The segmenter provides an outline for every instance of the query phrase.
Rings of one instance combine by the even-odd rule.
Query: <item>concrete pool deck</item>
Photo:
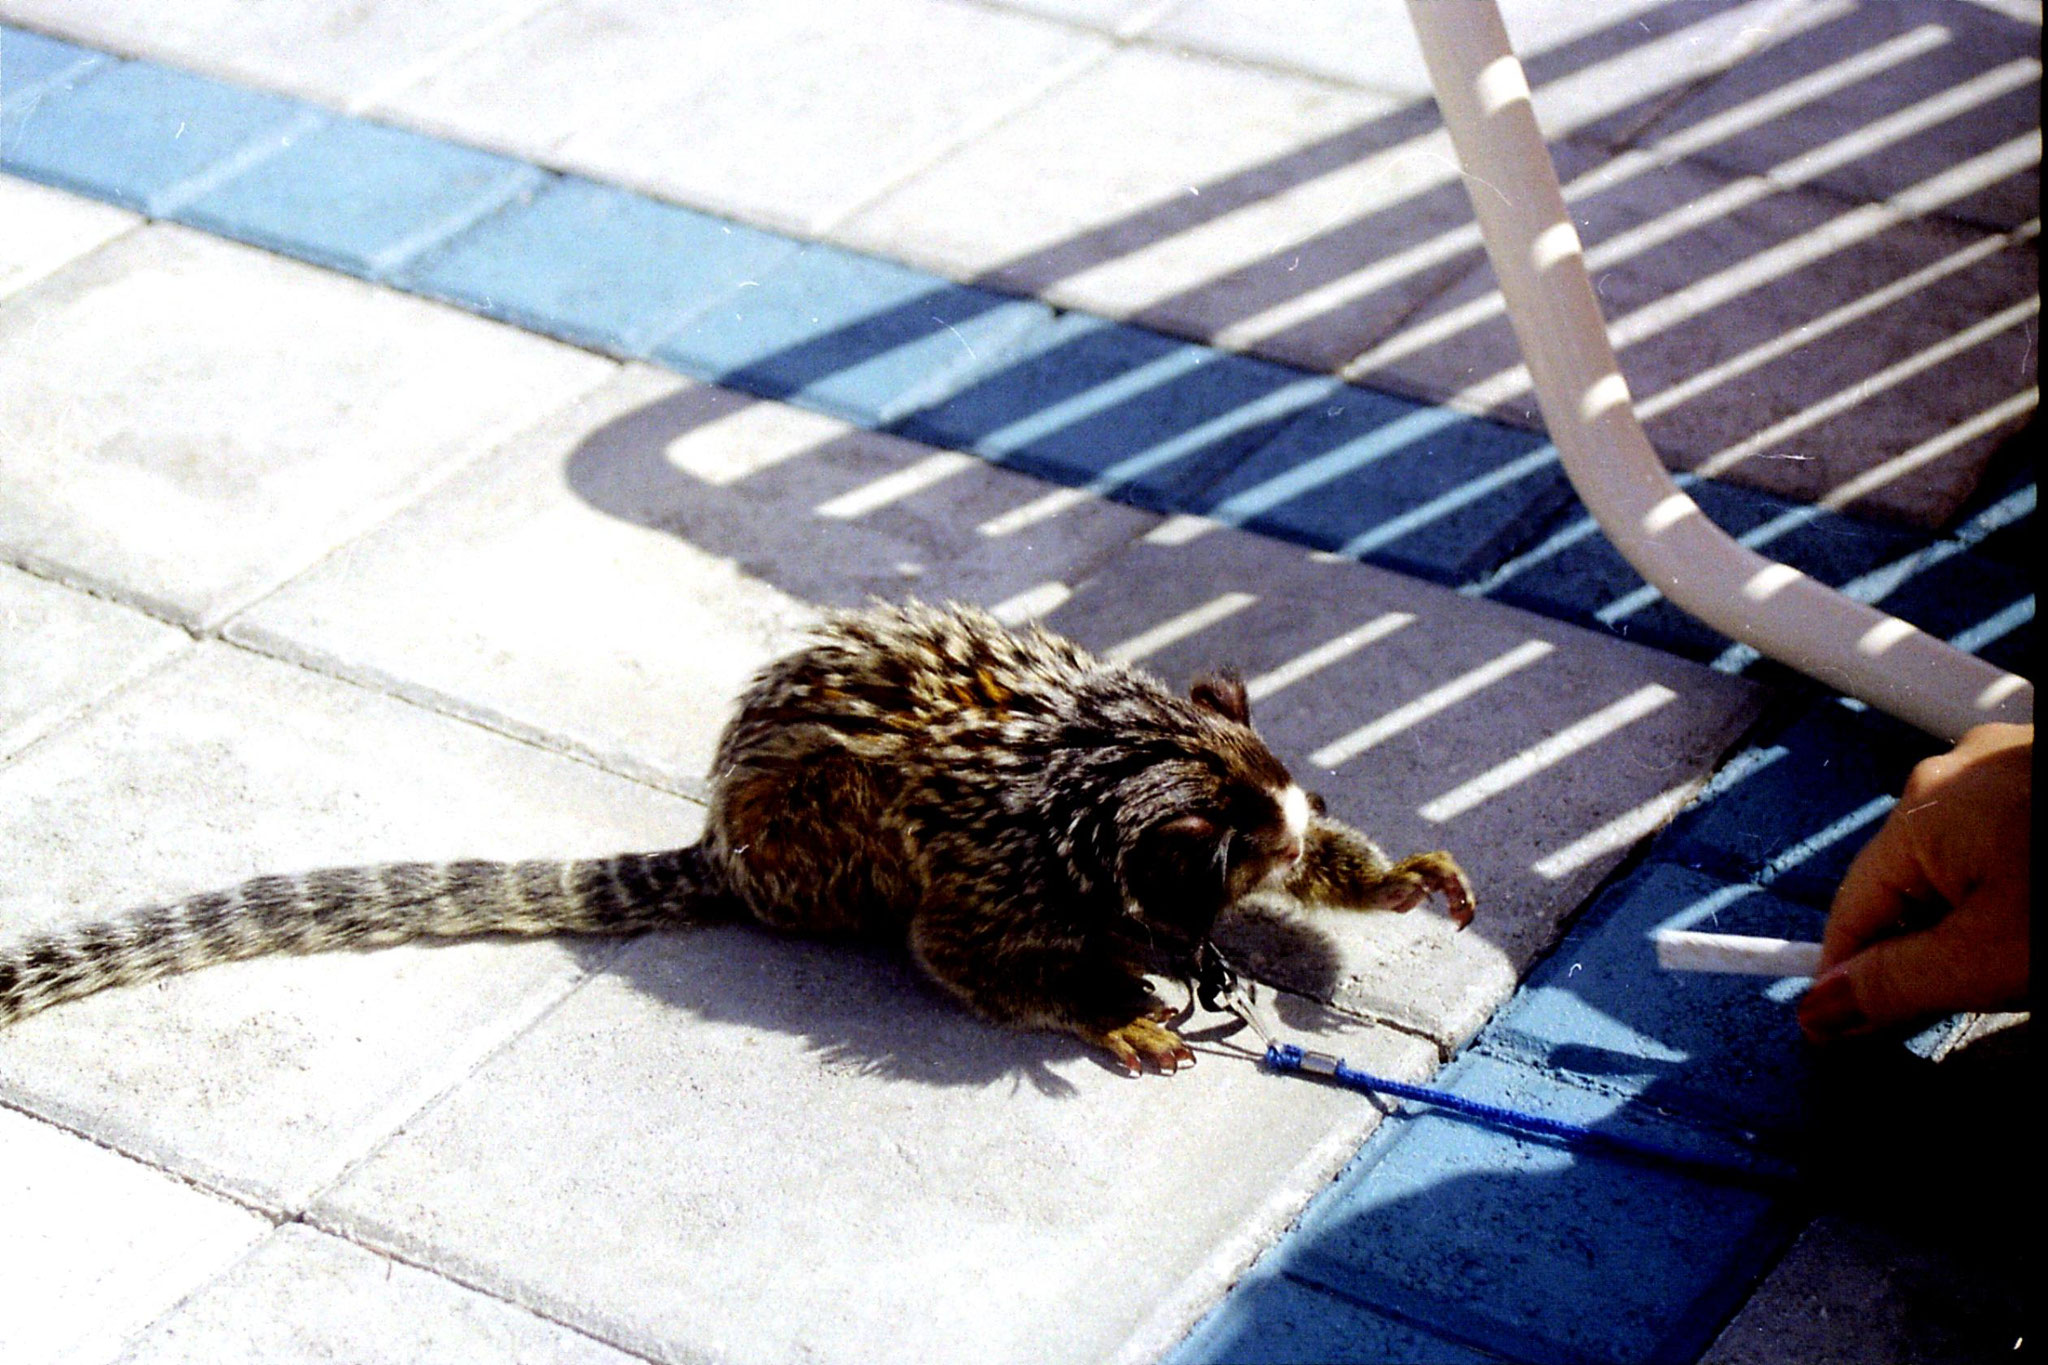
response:
[[[1811,935],[1833,879],[1929,741],[1747,661],[1649,596],[1586,526],[1527,412],[1401,30],[1362,5],[1387,67],[1362,74],[1324,40],[1225,4],[724,6],[297,6],[258,21],[4,0],[0,33],[0,547],[0,902],[7,936],[271,870],[406,857],[573,855],[692,839],[710,744],[738,683],[825,607],[906,594],[976,600],[1184,679],[1219,660],[1245,670],[1273,744],[1390,846],[1455,848],[1481,885],[1482,919],[1464,936],[1430,915],[1242,925],[1290,1029],[1371,1065],[1684,1148],[1744,1132],[1792,1148],[1822,1120],[1782,991],[1655,976],[1641,934],[1679,920]],[[1242,1039],[1209,1019],[1192,1074],[1127,1081],[1069,1043],[976,1026],[890,958],[728,930],[615,943],[482,943],[232,966],[51,1011],[0,1035],[0,1111],[16,1225],[0,1345],[18,1359],[1456,1359],[1766,1359],[1817,1296],[1889,1305],[1837,1329],[1847,1359],[2004,1331],[2020,1300],[1949,1245],[1779,1193],[1580,1155],[1260,1073]],[[2026,23],[1975,6],[1649,5],[1598,22],[1510,8],[1565,172],[1582,190],[1633,379],[1674,464],[1722,469],[1694,495],[1766,550],[2025,672],[2032,472],[1998,447],[2031,414],[2037,137]]]

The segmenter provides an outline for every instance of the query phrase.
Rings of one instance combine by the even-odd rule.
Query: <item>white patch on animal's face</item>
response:
[[[1278,796],[1285,829],[1297,844],[1304,843],[1311,815],[1310,801],[1304,790],[1295,784],[1291,784]]]

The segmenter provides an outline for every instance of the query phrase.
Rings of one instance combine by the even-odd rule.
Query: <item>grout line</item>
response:
[[[560,7],[567,0],[529,0],[523,8],[514,7],[462,33],[420,59],[404,65],[346,98],[341,105],[343,113],[358,116],[437,75],[443,70],[493,42],[537,20],[550,10]]]
[[[461,699],[349,664],[266,633],[254,636],[224,634],[238,620],[239,612],[213,627],[199,626],[105,585],[79,582],[66,572],[35,559],[26,563],[9,556],[0,563],[36,578],[136,613],[186,633],[192,645],[215,644],[288,666],[473,727],[484,732],[676,798],[702,805],[706,795],[702,787],[635,764],[608,759],[552,732],[480,709],[466,709]],[[189,645],[67,712],[62,720],[0,759],[0,772],[61,734],[66,733],[192,653]]]
[[[167,651],[161,660],[119,680],[103,692],[83,700],[62,712],[47,728],[10,752],[0,755],[0,771],[4,771],[60,735],[68,734],[122,697],[190,655],[203,638],[187,624],[167,618],[107,590],[77,582],[61,574],[43,571],[46,566],[21,562],[10,556],[0,559],[0,564],[43,582],[136,614],[182,632],[187,638],[183,644]]]
[[[259,634],[213,637],[217,643],[434,714],[557,758],[573,762],[621,780],[702,806],[706,790],[683,779],[672,779],[654,769],[604,757],[563,736],[537,726],[530,726],[433,688],[412,684],[370,668],[352,666],[323,652],[307,649],[266,631]]]
[[[650,1365],[663,1365],[661,1359],[623,1342],[609,1338],[536,1305],[524,1302],[484,1283],[480,1277],[470,1279],[448,1267],[434,1264],[341,1226],[309,1215],[288,1220],[392,1262],[432,1275],[464,1289],[513,1308]]]
[[[197,1283],[160,1312],[135,1328],[122,1339],[113,1360],[126,1359],[131,1348],[155,1327],[171,1318],[193,1300],[247,1263],[275,1238],[286,1220],[280,1221],[273,1219],[269,1230],[257,1238],[229,1263],[217,1269],[212,1276]]]
[[[538,990],[532,999],[474,1031],[422,1080],[411,1099],[401,1095],[379,1113],[366,1118],[357,1132],[368,1135],[361,1149],[337,1162],[330,1174],[310,1180],[311,1189],[293,1217],[303,1221],[322,1198],[344,1185],[352,1175],[380,1155],[397,1137],[542,1024],[597,977],[607,972],[644,933],[611,940],[557,933],[544,936],[547,942],[586,941],[602,945],[595,961],[582,965],[557,988]]]
[[[492,195],[482,196],[466,206],[426,224],[366,260],[369,270],[361,277],[380,284],[405,271],[453,239],[542,194],[559,179],[555,174],[530,163],[519,163],[519,173],[507,178]]]
[[[196,1193],[223,1201],[268,1220],[275,1226],[290,1219],[282,1210],[264,1205],[249,1195],[213,1185],[200,1177],[178,1170],[152,1158],[127,1150],[113,1142],[75,1124],[39,1110],[24,1100],[0,1092],[0,1108],[83,1140],[99,1149],[164,1176],[187,1187]]]
[[[1141,49],[1177,59],[1216,64],[1283,77],[1324,89],[1368,96],[1392,102],[1407,103],[1429,98],[1410,89],[1356,83],[1328,73],[1314,71],[1269,58],[1245,55],[1184,40],[1168,40],[1155,35],[1156,26],[1176,10],[1182,8],[1187,0],[1152,0],[1151,7],[1114,28],[1104,28],[1061,15],[1003,3],[999,0],[942,0],[959,7],[1033,20],[1049,26],[1110,41],[1118,51]]]
[[[863,194],[853,198],[837,210],[809,223],[815,237],[834,241],[838,229],[967,146],[997,132],[1053,96],[1101,67],[1121,50],[1113,41],[1092,54],[1084,55],[1053,69],[1009,104],[984,116],[980,121],[963,125],[955,134],[934,143]]]
[[[0,293],[0,309],[4,309],[42,284],[151,225],[153,220],[138,211],[113,204],[109,201],[75,194],[76,192],[19,176],[12,176],[22,183],[89,200],[130,216],[133,220],[102,240],[33,274],[28,275],[16,281]],[[12,174],[0,170],[0,176]]]

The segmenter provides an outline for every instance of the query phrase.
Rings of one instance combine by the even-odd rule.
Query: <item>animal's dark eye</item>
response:
[[[1270,856],[1286,839],[1284,814],[1270,793],[1255,788],[1239,787],[1226,794],[1227,819],[1234,833],[1232,856],[1233,861]]]

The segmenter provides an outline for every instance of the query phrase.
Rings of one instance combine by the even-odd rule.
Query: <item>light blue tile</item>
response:
[[[1319,1287],[1254,1270],[1165,1359],[1165,1365],[1334,1365],[1404,1365],[1494,1365],[1502,1358],[1450,1340]]]
[[[68,83],[74,85],[94,70],[107,64],[110,59],[92,50],[0,24],[0,109],[24,118],[29,106],[52,88]],[[13,128],[14,121],[0,127]],[[0,140],[0,150],[7,144]]]
[[[974,451],[1011,467],[1068,485],[1087,487],[1157,511],[1196,510],[1211,486],[1305,411],[1343,389],[1338,381],[1072,312],[1027,337],[1007,358],[978,366],[973,375],[943,398],[903,419],[901,433],[929,443]]]
[[[1915,762],[1946,747],[1916,729],[1877,712],[1826,701],[1812,705],[1790,723],[1756,738],[1751,756],[1737,756],[1758,767],[1738,782],[1719,781],[1674,821],[1657,846],[1659,856],[1729,880],[1767,879],[1774,896],[1825,908],[1857,850],[1875,834]]]
[[[1047,306],[948,282],[906,267],[830,247],[813,245],[765,275],[757,285],[743,286],[654,348],[654,357],[681,371],[765,397],[787,400],[873,427],[886,425],[952,386],[958,377],[1002,354],[1051,315]]]
[[[791,239],[576,178],[563,178],[488,218],[397,272],[400,284],[525,327],[626,356],[644,356],[655,342],[730,293],[755,283],[799,248]]]
[[[1586,913],[1586,918],[1482,1033],[1476,1048],[1565,1076],[1654,1108],[1721,1128],[1772,1135],[1780,1143],[1803,1128],[1813,1056],[1798,1031],[1794,1010],[1800,983],[1756,977],[1659,971],[1650,935],[1660,927],[1816,941],[1825,919],[1820,909],[1791,903],[1749,885],[1726,882],[1680,867],[1654,862],[1607,890]]]
[[[419,251],[463,228],[544,179],[545,173],[530,165],[411,132],[353,119],[340,119],[293,140],[288,147],[183,206],[175,216],[189,224],[360,275],[380,277]]]
[[[160,216],[325,123],[330,117],[296,101],[244,90],[149,63],[129,62],[100,69],[78,85],[49,90],[8,137],[4,165],[10,171]]]

